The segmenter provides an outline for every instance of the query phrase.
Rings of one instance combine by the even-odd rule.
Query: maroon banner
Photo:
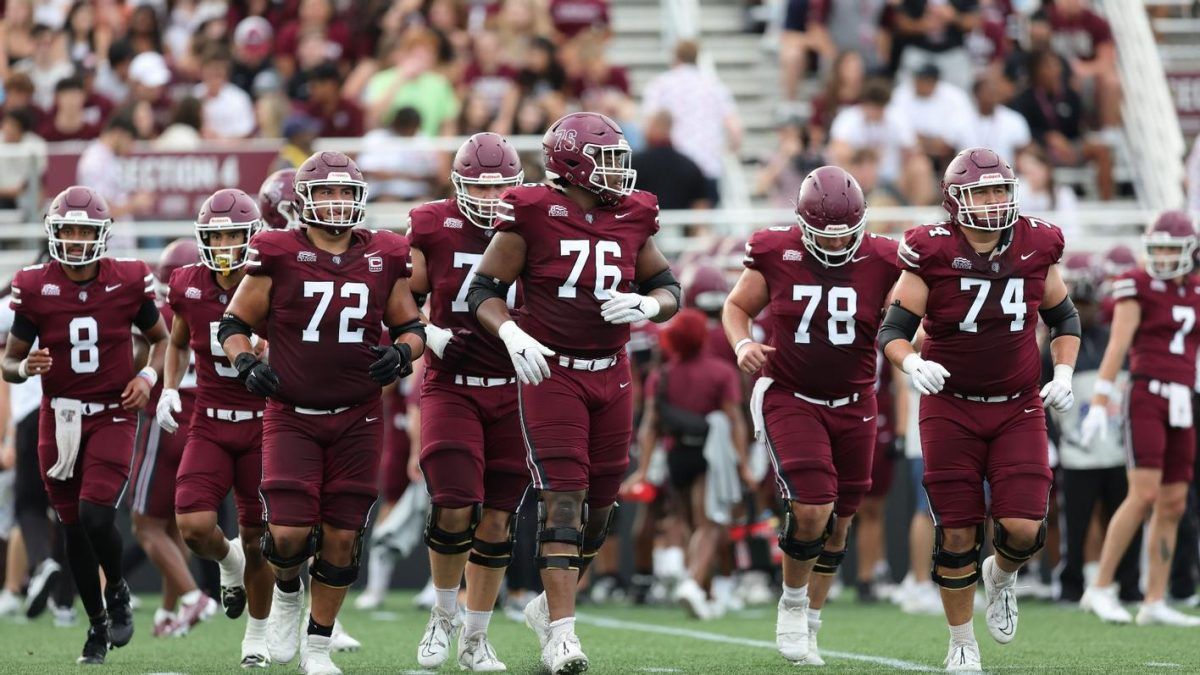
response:
[[[270,150],[233,150],[187,152],[140,150],[113,160],[120,190],[129,195],[144,192],[153,196],[152,212],[138,214],[136,218],[142,220],[189,220],[195,217],[203,200],[219,189],[231,187],[239,188],[251,195],[255,195],[278,157],[278,152]],[[44,194],[49,198],[77,181],[77,167],[81,153],[77,151],[59,152],[51,149],[43,179]]]
[[[1170,87],[1182,128],[1186,134],[1200,132],[1200,72],[1177,72],[1167,74],[1168,83]]]

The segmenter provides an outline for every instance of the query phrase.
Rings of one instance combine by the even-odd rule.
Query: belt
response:
[[[616,365],[618,359],[618,355],[593,359],[586,359],[559,355],[558,362],[560,366],[577,370],[586,371],[599,371],[604,370]]]
[[[241,422],[257,418],[261,419],[264,415],[264,411],[236,410],[206,408],[206,415],[210,418],[232,422]]]
[[[502,377],[484,377],[455,374],[453,380],[455,384],[460,385],[476,387],[493,387],[513,384],[517,381],[515,377],[506,378]]]
[[[108,403],[110,404],[101,403],[81,402],[81,415],[88,416],[98,414],[107,410],[116,409],[120,407],[120,404],[116,403]],[[57,398],[52,398],[51,400],[52,404]]]
[[[1023,396],[1025,392],[1019,392],[1009,395],[981,396],[956,393],[951,393],[954,397],[972,402],[991,403],[1001,403],[1017,399]]]
[[[309,408],[298,406],[292,406],[295,412],[306,415],[332,415],[340,413],[350,409],[353,406],[346,406],[329,409],[321,409]]]
[[[1170,398],[1171,387],[1178,385],[1176,383],[1154,379],[1150,379],[1147,383],[1147,386],[1150,393],[1161,396],[1165,398]],[[1178,386],[1188,386],[1179,384]]]
[[[846,397],[830,400],[812,398],[793,391],[795,397],[810,403],[825,406],[831,408],[836,408],[857,402],[860,398],[860,393],[855,393]]]

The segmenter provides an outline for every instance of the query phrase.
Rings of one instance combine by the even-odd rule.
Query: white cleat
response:
[[[431,611],[431,615],[423,635],[418,645],[417,656],[418,663],[424,668],[438,668],[447,660],[450,652],[450,644],[459,628],[453,614],[447,613],[435,606]]]
[[[330,658],[331,638],[318,635],[308,635],[302,652],[299,667],[299,672],[305,675],[342,675],[342,671]]]
[[[348,634],[342,625],[339,619],[335,619],[331,639],[331,652],[351,652],[358,651],[362,646],[361,642]]]
[[[701,620],[708,620],[714,618],[714,612],[705,592],[696,581],[689,577],[680,583],[676,588],[673,595],[675,601],[681,604],[691,617]]]
[[[244,638],[241,647],[241,660],[240,664],[243,669],[260,668],[268,668],[271,663],[271,658],[267,643],[265,639]]]
[[[808,646],[808,654],[806,660],[796,665],[815,666],[822,666],[827,665],[820,655],[817,640],[817,635],[821,625],[821,621],[808,621],[808,628],[809,635]]]
[[[300,646],[304,593],[303,588],[295,593],[284,593],[276,585],[273,589],[272,604],[266,628],[270,659],[275,663],[286,664],[296,656]]]
[[[500,661],[493,647],[487,638],[487,633],[481,632],[467,637],[460,637],[457,650],[457,660],[460,670],[476,672],[502,672],[507,671],[506,665]]]
[[[1200,617],[1183,613],[1167,605],[1162,599],[1154,603],[1142,604],[1136,616],[1136,624],[1140,626],[1161,625],[1180,627],[1200,627]]]
[[[431,578],[418,594],[414,597],[412,601],[415,607],[429,611],[436,605],[436,590]]]
[[[800,606],[793,608],[786,607],[781,597],[778,605],[777,612],[776,641],[779,652],[788,660],[798,664],[806,663],[809,652],[809,630],[807,616],[807,611],[809,604],[807,598]]]
[[[540,647],[544,652],[550,637],[548,601],[545,592],[538,595],[525,606],[524,613],[526,625],[537,635]]]
[[[951,641],[948,654],[944,663],[947,672],[982,672],[980,653],[978,644],[974,642],[963,644],[956,644]]]
[[[383,605],[384,596],[382,593],[378,593],[368,590],[361,593],[354,601],[354,607],[359,610],[370,611],[379,609]]]
[[[542,659],[553,675],[573,675],[587,671],[589,667],[589,660],[582,650],[578,637],[573,633],[565,633],[556,639],[552,639],[542,650]]]
[[[990,634],[999,644],[1008,644],[1014,639],[1018,624],[1018,608],[1014,590],[1017,574],[1013,574],[1005,585],[994,584],[992,574],[996,564],[994,555],[985,559],[982,566],[982,574],[987,601],[986,612],[986,623]]]
[[[912,587],[900,600],[900,608],[903,613],[915,615],[943,615],[944,611],[939,591],[931,581],[921,583],[914,583]]]
[[[1103,621],[1109,623],[1127,624],[1132,622],[1133,618],[1130,614],[1121,604],[1117,596],[1117,589],[1115,584],[1105,587],[1090,586],[1085,591],[1080,601],[1081,609],[1092,612]]]

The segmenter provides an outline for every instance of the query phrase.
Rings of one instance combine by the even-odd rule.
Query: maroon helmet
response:
[[[681,276],[681,284],[683,288],[684,307],[694,308],[711,315],[720,312],[730,291],[730,285],[723,272],[718,268],[708,264],[696,264],[683,269]]]
[[[246,264],[250,238],[262,228],[262,222],[257,202],[240,189],[228,188],[218,191],[205,200],[201,207],[195,226],[195,235],[202,263],[210,269],[225,274]],[[232,244],[227,241],[218,246],[211,242],[212,235],[219,232],[238,233],[242,234],[240,243]]]
[[[200,251],[195,238],[179,238],[168,244],[161,253],[156,271],[156,277],[160,284],[167,284],[174,270],[189,265],[200,262]]]
[[[796,219],[801,231],[803,245],[814,257],[828,267],[843,265],[850,261],[863,240],[866,226],[866,201],[860,186],[848,172],[836,166],[823,166],[812,171],[803,181],[797,198]],[[831,243],[842,243],[840,248],[825,248]]]
[[[111,212],[105,199],[93,189],[78,185],[69,187],[58,194],[52,201],[44,220],[44,226],[47,234],[50,256],[61,264],[74,266],[86,265],[98,260],[104,255],[112,221]],[[79,238],[63,238],[60,233],[63,227],[69,226],[94,228],[94,236]]]
[[[258,195],[258,204],[264,224],[268,227],[276,229],[287,229],[294,226],[298,226],[298,216],[295,205],[295,189],[294,182],[297,170],[289,168],[276,171],[267,177],[260,188]]]
[[[1118,244],[1105,253],[1102,264],[1103,270],[1106,277],[1113,277],[1118,276],[1137,266],[1138,262],[1133,250],[1129,246],[1122,244]]]
[[[1071,297],[1076,301],[1087,302],[1095,302],[1099,300],[1100,294],[1100,286],[1103,281],[1100,266],[1093,254],[1081,252],[1074,252],[1064,257],[1062,265],[1062,275],[1069,288]]]
[[[1017,179],[1011,167],[991,149],[979,147],[962,150],[947,166],[942,183],[943,205],[951,220],[964,227],[987,231],[1000,231],[1010,228],[1019,216],[1017,197]],[[984,195],[998,187],[1008,194],[1005,200],[993,202]]]
[[[499,197],[504,189],[521,184],[524,180],[521,161],[517,152],[502,135],[485,132],[472,135],[458,150],[453,161],[451,180],[455,190],[456,203],[464,215],[476,226],[491,230],[495,210],[500,201]],[[485,196],[479,197],[471,194],[471,186],[482,186]]]
[[[1148,229],[1143,237],[1147,273],[1157,279],[1171,279],[1190,273],[1195,265],[1195,255],[1198,242],[1195,225],[1187,213],[1175,210],[1162,213]]]
[[[614,205],[633,192],[637,172],[631,168],[631,150],[619,126],[612,119],[598,113],[579,112],[566,115],[554,123],[542,138],[546,177],[581,187],[597,195],[603,204]]]
[[[354,161],[343,153],[331,151],[315,152],[297,169],[295,177],[295,193],[300,204],[299,218],[302,225],[322,228],[334,235],[338,235],[362,223],[365,219],[367,192],[367,183]],[[349,199],[338,198],[317,200],[315,192],[318,188],[348,186],[353,189],[353,196]]]

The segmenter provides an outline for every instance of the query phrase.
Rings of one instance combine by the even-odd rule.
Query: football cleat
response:
[[[424,633],[418,645],[417,656],[418,663],[424,668],[438,668],[447,660],[450,652],[450,644],[459,628],[453,614],[447,612],[437,607],[433,607]]]
[[[175,629],[177,617],[174,613],[162,608],[155,609],[152,630],[152,637],[158,637],[171,636],[175,635]]]
[[[342,625],[339,619],[335,619],[331,640],[331,651],[336,652],[351,652],[359,650],[362,646],[361,642],[349,635]]]
[[[544,651],[550,638],[548,599],[544,591],[527,604],[524,609],[525,623],[538,637],[540,648]]]
[[[277,585],[273,587],[272,605],[266,629],[269,655],[273,663],[286,664],[295,657],[300,645],[304,589],[291,593],[284,593]]]
[[[479,672],[500,672],[507,671],[506,665],[500,661],[493,647],[487,638],[486,633],[480,632],[467,637],[460,637],[457,652],[457,659],[460,670]]]
[[[230,552],[234,558],[233,570],[227,573],[224,568],[220,566],[220,601],[225,614],[228,618],[233,619],[240,617],[246,606],[247,599],[244,583],[245,557],[239,537],[229,541]]]
[[[995,555],[984,559],[982,567],[985,595],[987,599],[986,614],[986,623],[990,634],[999,644],[1008,644],[1014,639],[1018,623],[1018,610],[1014,588],[1018,574],[1014,573],[1006,584],[1000,585],[993,582],[993,572],[996,566]]]
[[[216,614],[218,607],[217,602],[207,595],[200,592],[198,597],[191,602],[184,602],[177,613],[173,633],[180,635],[186,635],[192,627],[203,621],[207,620]]]
[[[264,639],[258,638],[245,637],[242,642],[241,647],[241,658],[240,665],[243,669],[260,668],[268,668],[271,663],[271,658],[267,643]]]
[[[308,635],[301,656],[299,666],[299,672],[305,675],[342,675],[342,671],[332,660],[330,656],[331,638],[318,635]]]
[[[553,675],[573,675],[587,671],[589,667],[589,660],[582,650],[580,642],[577,636],[572,632],[562,634],[557,638],[550,641],[542,650],[542,659]]]
[[[134,625],[128,585],[125,580],[121,580],[112,590],[111,594],[106,591],[105,596],[109,621],[109,638],[112,648],[121,648],[130,642],[134,632]]]
[[[384,594],[365,589],[354,601],[354,607],[359,610],[370,611],[379,609],[382,605],[384,600]]]
[[[962,644],[951,642],[949,648],[948,654],[944,662],[947,672],[982,672],[980,653],[978,644],[974,642]]]
[[[714,612],[708,600],[707,594],[693,578],[688,577],[676,587],[674,594],[675,601],[682,605],[689,615],[702,621],[714,618]]]
[[[806,659],[802,665],[822,666],[827,665],[821,656],[820,657],[817,639],[817,635],[822,622],[809,620],[808,625],[809,638],[808,643],[808,654]]]
[[[809,603],[807,598],[798,607],[787,607],[781,597],[778,604],[777,613],[776,640],[777,646],[781,654],[788,660],[798,664],[806,663],[809,649],[809,638],[807,612]]]
[[[1116,584],[1105,587],[1090,586],[1085,591],[1080,601],[1081,609],[1092,612],[1104,622],[1124,624],[1132,622],[1133,618],[1121,604],[1117,596]]]
[[[22,601],[19,596],[6,589],[0,590],[0,616],[6,617],[9,616],[15,616],[20,610],[22,606]]]
[[[1162,599],[1156,602],[1143,604],[1136,615],[1136,624],[1140,626],[1157,625],[1162,625],[1178,627],[1200,627],[1200,617],[1183,613],[1167,605]]]
[[[55,588],[58,580],[61,576],[61,567],[54,559],[46,558],[37,567],[30,579],[25,600],[25,614],[28,619],[35,619],[43,613],[46,608],[51,591]]]
[[[106,625],[90,625],[81,655],[77,660],[78,664],[97,665],[104,664],[108,650],[109,640],[109,632]]]

